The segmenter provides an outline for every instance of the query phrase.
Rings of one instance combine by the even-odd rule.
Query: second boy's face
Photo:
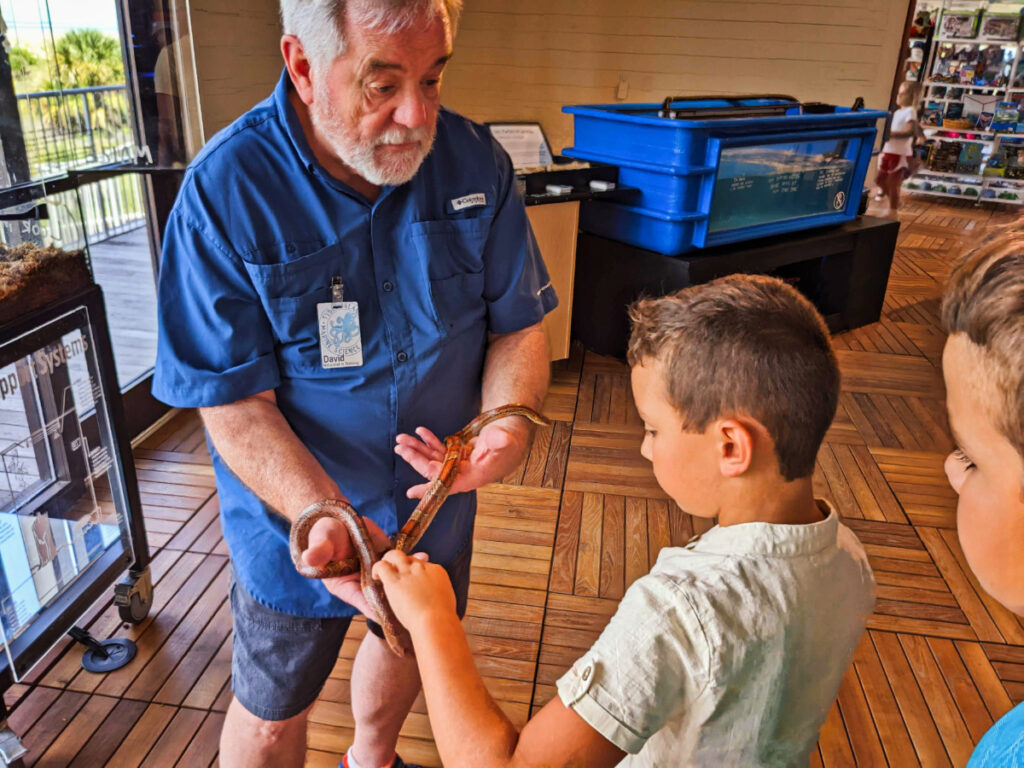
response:
[[[954,334],[947,342],[943,356],[943,365],[950,425],[959,449],[946,458],[945,469],[951,485],[958,494],[957,521],[958,536],[969,565],[986,591],[1015,613],[1024,614],[1024,462],[1007,438],[999,432],[990,414],[991,380],[977,347],[963,334]]]
[[[655,476],[661,488],[687,513],[701,517],[713,517],[718,514],[717,506],[708,500],[717,499],[716,484],[720,478],[713,439],[706,434],[684,431],[682,419],[670,402],[665,388],[661,362],[647,359],[632,368],[631,379],[633,394],[638,411],[644,422],[645,434],[640,453],[652,463]]]

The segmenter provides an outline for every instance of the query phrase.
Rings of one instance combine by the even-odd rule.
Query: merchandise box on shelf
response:
[[[1019,33],[1021,16],[1020,12],[1011,13],[985,12],[981,18],[980,29],[980,37],[991,40],[1010,41],[1017,41]]]
[[[975,38],[978,33],[980,10],[965,12],[946,9],[942,13],[939,26],[940,36],[944,38]]]

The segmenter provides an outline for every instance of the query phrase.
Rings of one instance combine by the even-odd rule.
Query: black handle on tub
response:
[[[723,95],[706,96],[666,97],[658,114],[660,116],[674,119],[690,117],[698,117],[704,119],[719,117],[758,116],[784,114],[787,109],[802,106],[795,97],[781,94],[751,94],[745,95],[721,96]],[[726,106],[708,107],[672,107],[675,103],[714,101],[725,102]],[[769,100],[777,102],[773,104],[747,104],[743,102],[752,100]]]
[[[734,106],[744,106],[736,103],[745,100],[768,100],[786,101],[798,104],[799,100],[792,96],[781,94],[758,94],[736,95],[719,95],[698,95],[692,96],[666,97],[662,103],[662,110],[669,110],[672,104],[677,102],[698,101],[724,101],[729,102]],[[768,106],[778,106],[776,105],[764,105]]]

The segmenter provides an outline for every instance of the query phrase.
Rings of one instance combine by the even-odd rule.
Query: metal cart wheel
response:
[[[9,726],[7,721],[8,713],[6,705],[0,697],[0,766],[5,766],[9,768],[24,768],[23,756],[27,754],[27,750],[21,742],[19,738]]]
[[[118,608],[120,617],[123,621],[135,624],[141,623],[148,615],[152,603],[153,591],[150,571],[148,567],[141,571],[129,571],[129,575],[120,583],[115,586],[115,594],[114,601]]]
[[[138,594],[133,594],[128,605],[119,605],[118,609],[121,620],[127,622],[134,624],[139,624],[147,617],[150,607],[149,603],[144,603]]]

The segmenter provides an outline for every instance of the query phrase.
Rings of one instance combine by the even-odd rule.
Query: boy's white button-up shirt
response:
[[[614,616],[593,647],[557,682],[559,697],[601,734],[629,754],[621,766],[805,766],[875,602],[875,582],[862,545],[826,504],[819,502],[829,516],[820,522],[804,525],[753,523],[714,528],[682,547],[663,548],[653,570],[630,586]]]

